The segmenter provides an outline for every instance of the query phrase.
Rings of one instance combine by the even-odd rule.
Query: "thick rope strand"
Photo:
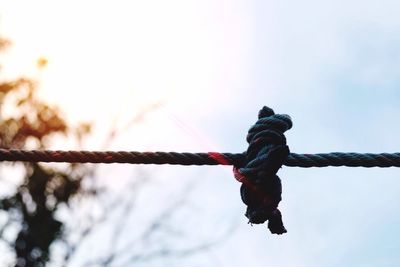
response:
[[[216,152],[200,153],[155,152],[117,151],[67,151],[35,150],[0,149],[0,161],[50,162],[89,163],[107,163],[150,164],[192,165],[228,165],[243,166],[245,159],[245,153],[220,153]],[[400,167],[400,153],[382,153],[378,154],[368,153],[351,153],[336,152],[332,153],[310,154],[302,154],[290,153],[284,163],[285,166],[294,167],[302,167],[306,168],[313,167],[343,166],[350,167]]]

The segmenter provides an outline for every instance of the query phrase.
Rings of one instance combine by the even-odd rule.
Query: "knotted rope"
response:
[[[281,234],[286,232],[278,206],[281,199],[282,188],[280,180],[276,173],[282,165],[293,167],[319,167],[336,166],[359,167],[400,167],[400,153],[382,153],[378,154],[366,153],[349,153],[337,152],[321,154],[302,154],[290,153],[283,133],[292,127],[290,116],[275,114],[271,108],[263,107],[259,113],[259,118],[255,125],[250,128],[247,136],[248,148],[245,153],[221,153],[217,152],[199,153],[112,151],[62,151],[38,150],[0,149],[0,161],[51,162],[88,163],[115,163],[193,165],[234,165],[234,177],[242,183],[241,190],[241,196],[243,201],[247,206],[246,216],[250,223],[259,224],[268,220],[268,227],[272,233]]]
[[[246,155],[247,163],[242,167],[234,166],[234,177],[243,184],[240,189],[242,200],[247,206],[246,217],[249,219],[249,223],[260,224],[268,220],[268,227],[273,234],[284,234],[286,231],[281,218],[281,214],[277,207],[281,199],[282,190],[280,178],[275,174],[282,165],[289,154],[289,149],[286,143],[286,139],[283,133],[292,127],[292,122],[288,115],[276,115],[273,110],[267,107],[263,107],[259,113],[258,120],[255,125],[250,128],[247,137],[247,141],[249,145]]]
[[[223,153],[217,152],[199,153],[157,152],[119,151],[71,151],[49,150],[32,150],[10,149],[0,149],[0,162],[5,161],[48,162],[87,163],[100,163],[109,164],[113,163],[138,164],[154,164],[187,165],[195,165],[199,166],[210,165],[229,165],[242,166],[246,160],[246,155],[243,153]],[[316,167],[339,167],[343,166],[348,167],[400,167],[400,153],[381,153],[377,154],[371,153],[352,153],[335,152],[331,153],[305,154],[290,153],[286,159],[283,165],[290,167],[301,167],[305,168]]]

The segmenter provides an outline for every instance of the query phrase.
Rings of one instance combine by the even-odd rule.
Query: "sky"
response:
[[[3,58],[5,78],[27,73],[40,81],[40,94],[46,101],[59,105],[71,122],[93,121],[95,132],[84,145],[85,149],[100,150],[109,127],[114,126],[124,130],[108,148],[116,150],[206,151],[239,152],[246,150],[245,136],[248,129],[255,121],[260,108],[266,104],[278,113],[289,114],[295,126],[286,134],[291,151],[296,153],[349,152],[398,152],[400,127],[395,123],[400,114],[400,34],[399,1],[378,1],[287,1],[216,0],[196,1],[10,1],[0,0],[0,33],[12,40],[13,46]],[[155,177],[156,182],[137,204],[150,205],[149,211],[161,209],[160,203],[176,194],[187,181],[197,181],[188,201],[198,208],[184,227],[197,229],[192,239],[209,239],[235,222],[235,229],[229,238],[203,255],[188,260],[194,266],[396,266],[400,264],[398,230],[400,219],[400,182],[397,169],[328,168],[318,169],[282,168],[279,173],[283,183],[283,199],[280,206],[288,233],[282,236],[270,235],[265,226],[249,226],[244,215],[245,207],[240,201],[239,186],[228,167],[124,166],[113,165],[104,167],[102,181],[112,181],[109,186],[120,192],[139,168]],[[148,105],[157,105],[132,127],[123,128]],[[38,70],[34,64],[43,57],[49,60],[45,69]],[[53,148],[68,149],[69,142],[56,141]],[[173,263],[187,266],[188,262],[180,259]],[[150,197],[156,191],[159,199]],[[186,246],[185,240],[175,246]],[[72,264],[79,266],[79,259]]]

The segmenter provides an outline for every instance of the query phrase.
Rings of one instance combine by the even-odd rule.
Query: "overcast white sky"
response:
[[[219,1],[58,1],[0,1],[0,30],[15,43],[4,60],[6,76],[28,73],[41,79],[41,96],[63,108],[71,121],[90,120],[96,124],[97,132],[84,148],[95,149],[100,145],[103,131],[117,119],[117,125],[123,125],[144,106],[161,101],[163,106],[145,117],[141,125],[124,132],[110,148],[132,150],[218,151],[240,152],[246,149],[245,137],[249,126],[255,122],[258,110],[266,104],[279,113],[291,114],[294,128],[286,134],[292,152],[309,153],[340,151],[369,152],[394,152],[399,150],[400,78],[400,1],[311,1],[255,1],[243,0]],[[228,167],[183,167],[161,166],[144,168],[157,175],[160,188],[170,188],[191,176],[201,180],[190,200],[200,207],[188,225],[202,233],[204,238],[212,237],[214,229],[222,229],[233,221],[239,221],[234,234],[225,242],[211,251],[212,261],[196,258],[190,262],[195,266],[399,266],[400,184],[399,170],[342,168],[306,169],[284,167],[279,173],[283,181],[283,200],[280,206],[288,233],[282,236],[270,235],[265,226],[249,227],[243,214],[246,207],[240,202],[239,188]],[[113,183],[124,184],[136,166],[107,166],[107,174],[113,176]],[[40,57],[48,57],[49,65],[39,74],[35,68],[35,61]],[[65,142],[54,144],[58,148],[68,149]],[[157,209],[157,199],[149,202]]]

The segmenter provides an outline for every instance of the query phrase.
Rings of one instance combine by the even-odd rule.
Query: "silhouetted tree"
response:
[[[49,249],[52,243],[62,237],[63,223],[55,218],[56,211],[61,203],[67,204],[74,195],[85,193],[81,186],[82,178],[90,171],[82,165],[76,165],[70,164],[62,170],[55,169],[44,165],[32,163],[14,163],[22,166],[24,170],[24,176],[21,183],[12,191],[0,200],[0,209],[6,212],[7,218],[0,232],[0,237],[7,242],[11,249],[15,251],[15,266],[44,266],[49,259]],[[33,80],[26,78],[19,78],[12,80],[0,81],[0,148],[26,148],[28,144],[30,148],[45,148],[48,144],[49,138],[56,134],[62,134],[78,138],[90,131],[90,126],[86,123],[73,128],[69,126],[56,108],[45,103],[35,95],[36,84]],[[13,241],[6,237],[6,232],[10,229],[18,229]],[[0,49],[3,49],[10,43],[6,40],[0,39]]]
[[[211,233],[210,240],[199,240],[183,248],[172,244],[177,240],[187,241],[193,231],[189,228],[184,230],[176,221],[178,217],[186,212],[196,213],[188,201],[189,193],[194,186],[191,182],[169,203],[162,203],[154,210],[155,217],[132,237],[130,230],[138,225],[131,225],[126,218],[134,209],[138,194],[151,179],[147,172],[141,173],[137,168],[133,176],[141,178],[133,181],[121,195],[106,194],[103,187],[100,195],[98,185],[84,186],[83,180],[95,176],[95,169],[82,164],[67,164],[61,169],[49,164],[23,163],[2,163],[0,166],[10,165],[23,170],[23,178],[10,190],[0,197],[0,237],[14,253],[15,260],[12,264],[18,267],[37,267],[46,266],[54,257],[49,253],[53,244],[64,245],[63,255],[56,262],[57,266],[65,266],[77,259],[81,266],[129,266],[167,258],[187,258],[198,253],[204,253],[228,237],[233,230],[233,224],[220,234]],[[86,124],[71,127],[56,108],[47,104],[36,96],[36,83],[31,79],[22,77],[12,80],[0,80],[0,148],[29,148],[44,149],[49,145],[52,136],[61,134],[78,140],[90,131],[90,125]],[[71,228],[69,224],[57,219],[57,213],[63,207],[70,205],[72,198],[87,196],[102,209],[101,215],[91,217],[80,226]],[[81,258],[78,252],[85,239],[96,238],[96,233],[105,229],[98,226],[108,226],[112,231],[110,243],[103,244],[107,249],[98,255]],[[124,126],[119,129],[113,127],[105,143],[106,148],[117,134],[142,121],[146,114],[160,107],[163,103],[157,102],[140,111]],[[0,51],[10,44],[7,40],[0,39]],[[47,61],[41,58],[38,62],[38,67],[43,67]],[[6,182],[7,172],[3,172],[0,183]],[[14,174],[10,179],[17,180]]]

